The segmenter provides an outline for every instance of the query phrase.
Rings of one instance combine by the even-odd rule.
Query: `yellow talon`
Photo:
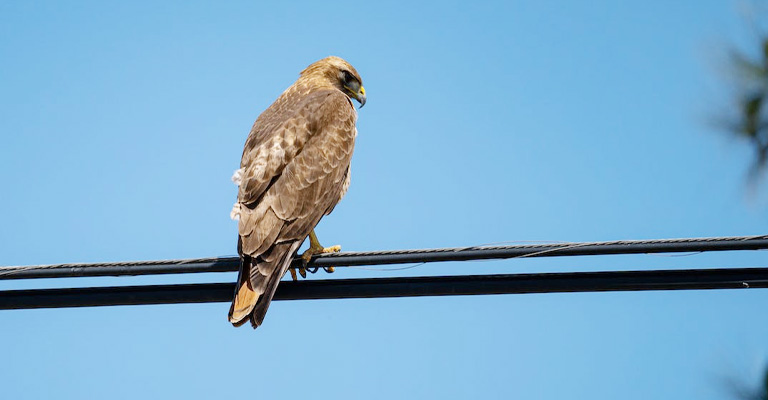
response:
[[[300,272],[303,277],[305,277],[305,267],[311,260],[314,255],[320,254],[340,252],[342,247],[339,245],[331,246],[326,248],[321,245],[318,240],[314,230],[309,233],[310,246],[301,256],[303,264],[303,267],[300,268]],[[325,270],[330,273],[334,272],[335,268],[331,266],[332,267],[324,267]]]
[[[341,250],[341,246],[339,245],[334,245],[336,246],[332,246],[325,248],[322,249],[322,253],[333,253],[340,252]]]

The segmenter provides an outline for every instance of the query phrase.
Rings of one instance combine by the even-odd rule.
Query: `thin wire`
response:
[[[427,262],[421,262],[415,264],[403,267],[383,268],[375,268],[360,266],[350,266],[349,268],[357,269],[361,270],[374,271],[389,272],[407,270],[415,268],[427,264]]]
[[[488,247],[497,247],[501,245],[519,244],[523,243],[532,244],[564,244],[570,242],[556,241],[543,241],[545,240],[537,241],[530,240],[528,241],[509,241],[491,242],[457,249],[458,251],[462,251],[472,249],[480,249]],[[423,261],[425,262],[419,262],[409,266],[393,268],[375,268],[359,266],[348,266],[350,268],[369,271],[386,272],[393,272],[413,269],[427,264],[429,262]],[[476,260],[480,262],[490,262],[495,260]],[[511,257],[512,258],[518,258],[521,256]]]
[[[527,244],[556,244],[567,243],[569,242],[555,241],[545,241],[543,240],[539,241],[530,240],[526,241],[505,241],[485,243],[477,245],[457,249],[457,251],[462,251],[470,249],[482,249],[482,248],[495,246],[526,243]],[[385,268],[375,268],[359,266],[349,266],[349,268],[368,271],[387,272],[394,272],[413,269],[427,264],[429,262],[423,261],[425,262],[419,262],[405,267]],[[477,260],[480,261],[494,261],[492,260]],[[517,258],[516,256],[511,258]]]
[[[702,254],[705,252],[701,251],[695,251],[693,252],[686,253],[680,254],[648,254],[649,256],[664,257],[675,257],[673,258],[682,257],[688,257]]]

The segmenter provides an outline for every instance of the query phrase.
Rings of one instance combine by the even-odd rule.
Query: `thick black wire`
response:
[[[536,244],[496,246],[482,246],[455,248],[333,253],[315,256],[309,266],[314,267],[378,265],[412,263],[536,257],[655,253],[725,251],[732,250],[755,250],[768,249],[768,235],[755,236],[695,238],[568,243]],[[0,267],[0,280],[15,279],[142,275],[237,271],[240,262],[237,256],[194,259],[100,263],[43,265]],[[300,259],[294,259],[294,267],[301,264]]]
[[[743,289],[768,287],[768,268],[735,268],[725,269],[593,272],[495,275],[471,275],[432,277],[388,278],[283,282],[279,285],[274,300],[283,300],[431,296],[498,294],[662,290]],[[173,285],[17,290],[0,292],[0,309],[56,308],[119,305],[165,304],[219,302],[230,301],[235,285],[231,283]]]

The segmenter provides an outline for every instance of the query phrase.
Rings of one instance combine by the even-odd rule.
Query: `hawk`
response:
[[[238,220],[240,268],[234,297],[229,313],[229,321],[237,327],[249,320],[254,329],[261,325],[279,282],[290,266],[294,254],[309,235],[310,247],[302,256],[305,265],[316,254],[341,250],[339,246],[322,248],[313,230],[322,217],[329,214],[347,191],[350,181],[350,164],[357,132],[356,125],[357,113],[351,99],[357,100],[362,108],[367,100],[359,73],[348,63],[339,57],[327,57],[312,64],[302,71],[297,81],[286,90],[256,120],[246,140],[239,169],[234,173],[233,180],[240,188],[231,216]],[[296,281],[296,271],[291,268],[291,275]],[[298,271],[305,276],[303,267]]]

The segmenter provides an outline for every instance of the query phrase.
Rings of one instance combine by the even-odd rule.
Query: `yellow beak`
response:
[[[360,103],[360,109],[364,106],[366,102],[366,96],[364,87],[362,85],[356,90],[349,86],[345,85],[344,87],[349,95]],[[353,85],[356,86],[358,85]]]
[[[361,84],[359,92],[357,94],[357,99],[360,103],[360,108],[361,108],[365,105],[366,101],[366,96],[364,87]]]

